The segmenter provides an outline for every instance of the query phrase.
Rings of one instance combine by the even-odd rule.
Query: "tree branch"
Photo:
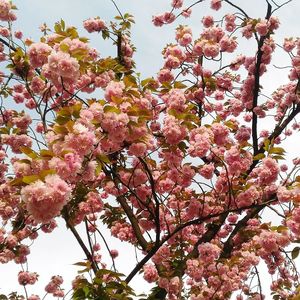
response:
[[[119,196],[118,195],[117,200],[121,205],[129,220],[131,224],[134,231],[136,237],[140,246],[141,246],[144,251],[147,251],[148,247],[148,243],[144,237],[139,226],[139,224],[132,210],[126,201],[126,200],[123,196]]]
[[[68,216],[64,215],[63,216],[67,226],[71,231],[79,244],[84,252],[88,261],[91,263],[91,267],[94,273],[95,275],[99,269],[93,258],[92,254],[91,254],[75,228],[74,225],[69,222]],[[63,210],[66,212],[66,209]]]
[[[157,246],[159,244],[160,236],[160,203],[157,197],[157,195],[155,189],[155,182],[151,172],[146,162],[140,157],[139,156],[139,160],[143,166],[147,174],[151,187],[152,194],[155,202],[155,217],[156,235],[156,240],[155,242]]]
[[[239,231],[240,231],[245,227],[247,226],[247,222],[252,218],[256,216],[265,206],[260,206],[253,209],[242,219],[238,222],[228,238],[224,244],[222,254],[221,252],[220,258],[229,258],[233,249],[234,245],[233,243],[233,239]]]
[[[269,37],[269,34],[265,36],[261,36],[258,43],[258,49],[257,54],[255,71],[254,75],[255,79],[253,93],[253,102],[251,112],[252,110],[252,132],[253,152],[255,156],[258,150],[258,145],[257,124],[257,116],[254,110],[257,106],[260,86],[260,68],[261,66],[263,53],[262,48],[266,39]],[[265,19],[269,19],[271,15],[272,11],[272,7],[269,2],[268,4],[267,13]]]

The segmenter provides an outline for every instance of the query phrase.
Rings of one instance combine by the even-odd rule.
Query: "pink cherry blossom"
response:
[[[94,32],[99,32],[107,28],[107,27],[104,21],[99,18],[90,18],[86,20],[85,20],[83,24],[84,27],[89,33]]]
[[[23,200],[26,204],[26,206],[29,212],[37,222],[41,222],[46,223],[59,214],[63,207],[70,199],[71,188],[57,175],[49,175],[45,177],[45,182],[38,180],[28,185],[22,189],[21,194]]]

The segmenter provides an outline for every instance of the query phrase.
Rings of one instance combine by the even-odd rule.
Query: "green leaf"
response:
[[[55,32],[59,34],[63,32],[62,31],[61,24],[57,22],[56,24],[55,22],[54,28]]]
[[[80,37],[79,39],[80,41],[85,43],[89,42],[89,39],[84,37]]]
[[[56,174],[55,170],[53,169],[50,169],[46,170],[41,171],[40,175],[39,173],[39,177],[43,180],[44,180],[46,176]]]
[[[131,75],[126,75],[125,77],[124,75],[123,81],[126,87],[137,87],[137,85],[135,77]]]
[[[110,37],[110,35],[108,30],[102,30],[102,37],[104,40]]]
[[[174,88],[181,89],[188,87],[187,86],[181,82],[180,81],[176,81],[174,84]]]
[[[142,79],[141,84],[143,87],[154,81],[154,79],[152,78],[147,78],[143,80]]]
[[[226,126],[234,131],[237,130],[237,126],[235,122],[228,120],[230,121],[227,121],[224,123]]]
[[[25,146],[21,146],[20,149],[20,151],[24,154],[25,154],[29,157],[33,159],[37,158],[38,156],[38,154],[30,148]]]
[[[269,149],[270,144],[270,140],[269,139],[265,139],[264,141],[264,145],[263,149],[266,151],[270,150]]]
[[[265,154],[264,153],[260,153],[258,154],[253,157],[253,161],[257,161],[262,159],[265,158]]]
[[[185,121],[187,121],[198,122],[199,120],[199,118],[194,114],[187,113],[186,115],[185,113],[183,117]]]
[[[291,253],[292,259],[296,259],[298,256],[300,251],[300,247],[295,247],[292,251]]]
[[[168,114],[173,116],[178,119],[179,119],[179,114],[176,110],[172,108],[173,109],[170,109],[168,110]]]
[[[68,52],[69,50],[69,46],[68,45],[63,43],[63,44],[60,45],[60,50],[63,52]]]
[[[140,93],[135,89],[131,89],[127,91],[128,93],[129,94],[135,97],[139,98],[140,97]]]
[[[23,182],[27,184],[30,184],[40,179],[41,178],[37,175],[27,175],[29,176],[24,176],[22,179]]]
[[[121,112],[119,108],[113,106],[107,105],[106,105],[103,110],[104,110],[104,113],[113,112],[119,114]]]
[[[276,160],[284,160],[285,158],[281,155],[273,155],[272,158]]]
[[[178,145],[179,148],[182,152],[186,152],[184,151],[189,147],[184,143],[186,142],[181,141]]]
[[[284,155],[285,151],[282,147],[272,147],[269,151],[270,154],[275,154]]]
[[[63,125],[67,123],[70,119],[71,118],[69,114],[69,116],[66,116],[58,115],[55,120],[56,123],[60,125]]]
[[[28,164],[30,165],[31,163],[31,161],[27,159],[22,159],[18,160],[18,162]]]
[[[74,263],[73,265],[78,266],[82,266],[86,267],[87,265],[87,263],[85,262],[76,262],[78,263]]]
[[[68,131],[66,127],[64,126],[55,125],[53,129],[56,134],[68,134]]]
[[[121,104],[123,101],[122,97],[118,97],[113,95],[111,97],[112,102],[113,102],[117,105]]]
[[[282,233],[287,231],[288,230],[287,226],[280,225],[278,226],[277,227],[277,232]]]
[[[90,291],[89,287],[88,286],[84,286],[82,289],[86,297],[89,295]]]
[[[116,277],[114,278],[124,277],[125,275],[121,273],[116,272],[109,270],[105,269],[102,269],[96,272],[98,273],[96,275],[98,278],[108,274],[111,276]]]
[[[82,108],[82,103],[78,103],[72,106],[72,114],[75,118],[79,118],[80,116],[80,112]]]
[[[0,135],[1,133],[4,134],[9,134],[10,129],[6,127],[2,127],[1,129],[0,127]]]
[[[147,299],[144,300],[161,300],[166,299],[167,292],[166,291],[166,290],[157,286],[158,287],[155,287],[151,289],[151,293]]]
[[[78,36],[79,38],[78,33],[75,27],[68,27],[66,30],[66,35],[72,39],[78,38]]]
[[[171,84],[168,82],[164,82],[162,83],[162,87],[164,87],[166,89],[171,90],[172,88]]]
[[[54,155],[55,154],[51,151],[46,149],[42,149],[41,151],[40,149],[40,156],[43,157],[53,157]]]
[[[133,18],[133,15],[129,14],[130,13],[125,13],[124,15],[124,19]]]
[[[62,18],[60,22],[62,30],[64,31],[65,29],[65,23],[63,19]]]
[[[17,186],[24,185],[24,183],[22,179],[23,178],[16,178],[12,180],[8,183],[13,186]]]
[[[101,174],[102,168],[101,164],[97,164],[95,171],[96,176],[99,176],[100,172]]]

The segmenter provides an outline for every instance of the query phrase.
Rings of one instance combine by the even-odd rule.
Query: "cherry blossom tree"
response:
[[[299,81],[300,77],[300,39],[288,37],[282,41],[276,41],[280,9],[289,3],[270,0],[261,1],[260,16],[251,17],[242,7],[243,1],[210,0],[211,11],[201,16],[202,28],[200,34],[195,34],[189,26],[178,25],[175,34],[175,42],[167,45],[162,52],[164,63],[151,78],[141,78],[133,60],[135,51],[130,32],[134,19],[129,13],[123,13],[113,1],[118,14],[112,22],[94,16],[82,22],[86,31],[115,46],[116,52],[103,58],[76,29],[61,20],[51,30],[45,23],[40,29],[42,34],[39,41],[24,38],[22,32],[14,28],[16,6],[8,0],[0,0],[0,58],[1,62],[0,85],[0,215],[2,223],[0,229],[0,262],[4,264],[13,261],[21,266],[17,276],[19,284],[24,287],[24,294],[1,295],[0,299],[19,299],[36,300],[48,297],[80,300],[85,299],[170,299],[206,300],[211,299],[300,299],[299,275],[295,261],[299,253],[300,227],[300,157],[290,157],[283,144],[294,143],[299,136],[297,117],[300,111]],[[63,291],[63,277],[56,275],[44,284],[46,290],[36,296],[33,289],[39,275],[27,263],[32,240],[38,239],[41,231],[51,234],[59,219],[64,221],[67,234],[73,235],[84,255],[72,282],[72,292]],[[173,0],[168,11],[153,17],[154,26],[163,26],[195,13],[200,14],[204,0],[190,1]],[[290,64],[280,86],[267,96],[264,92],[263,80],[272,74],[272,57],[276,51],[289,58]],[[127,274],[118,273],[115,264],[124,243],[130,244],[142,257]],[[137,295],[131,285],[131,280],[138,275],[154,287],[147,294]],[[266,265],[271,279],[270,294],[264,295],[264,281],[258,269],[260,263]],[[105,239],[102,233],[105,227],[120,243],[120,249],[111,249],[109,239]],[[240,54],[238,46],[243,43],[249,43],[248,53]],[[233,12],[215,18],[225,7]],[[105,262],[101,255],[107,251],[111,259]],[[78,228],[85,228],[85,237]]]

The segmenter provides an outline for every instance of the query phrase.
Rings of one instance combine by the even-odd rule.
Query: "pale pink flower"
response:
[[[170,70],[166,69],[161,69],[159,73],[158,74],[157,78],[160,83],[172,81],[174,79],[174,75],[172,74]]]
[[[7,37],[7,39],[10,35],[10,33],[9,29],[4,27],[0,27],[0,35],[4,36],[2,37]]]
[[[25,271],[20,271],[18,275],[18,281],[20,285],[24,285],[24,286],[28,284],[33,285],[37,281],[38,277],[37,273],[33,273]]]
[[[3,21],[9,21],[11,16],[10,14],[11,6],[10,2],[7,0],[0,0],[0,20]]]
[[[183,4],[183,0],[172,0],[172,7],[177,8],[175,9],[181,8]]]
[[[98,17],[94,18],[90,18],[84,21],[83,24],[84,28],[90,33],[95,32],[99,32],[107,28],[105,22]]]
[[[28,185],[21,190],[21,195],[23,200],[26,204],[26,208],[36,221],[46,223],[59,214],[63,207],[70,199],[71,189],[66,182],[61,179],[58,175],[49,175],[45,177],[45,182],[38,180]]]
[[[48,57],[48,63],[43,66],[43,73],[46,77],[50,79],[55,83],[60,82],[62,77],[65,82],[70,83],[74,83],[78,79],[80,74],[79,69],[79,65],[78,61],[67,53],[59,51],[59,52],[52,51],[52,52]]]
[[[213,26],[214,22],[214,20],[212,16],[205,16],[204,18],[203,16],[202,23],[204,26],[205,27],[207,28]]]
[[[272,15],[269,19],[268,22],[269,29],[273,31],[279,28],[280,22],[278,18],[278,17]]]
[[[134,155],[138,157],[144,156],[146,152],[147,148],[146,144],[141,142],[137,143],[134,143],[129,146],[128,150],[128,154],[130,155]]]
[[[146,264],[145,264],[143,268],[144,274],[144,276],[143,276],[146,281],[150,283],[157,281],[158,277],[158,273],[156,267],[152,264],[148,263]]]
[[[48,57],[50,54],[52,50],[52,48],[48,45],[44,43],[40,42],[38,43],[34,43],[29,47],[28,52],[29,57],[31,65],[35,68],[40,67],[47,63],[48,59]]]
[[[111,252],[110,253],[111,257],[115,259],[117,257],[118,257],[119,254],[117,250],[113,249],[109,251]]]
[[[114,101],[114,98],[119,98],[122,96],[125,86],[123,82],[111,81],[107,86],[105,92],[105,97],[107,101]]]
[[[22,31],[18,30],[14,32],[14,36],[18,39],[22,39],[23,35]]]
[[[265,185],[269,185],[272,183],[274,183],[277,179],[279,172],[279,168],[277,163],[273,158],[269,157],[262,159],[262,166],[258,168],[258,170],[257,171],[260,183]]]
[[[182,12],[182,16],[186,18],[190,17],[192,12],[192,9],[190,8],[185,8],[187,9],[183,9]]]
[[[162,131],[166,139],[169,144],[177,144],[182,140],[183,140],[187,133],[187,129],[183,126],[181,126],[176,118],[172,116],[168,115],[165,119]]]
[[[40,300],[40,297],[37,295],[30,295],[32,296],[28,297],[28,300]]]
[[[221,8],[221,4],[222,0],[211,0],[211,8],[215,10],[219,10]]]
[[[255,25],[255,29],[258,33],[259,35],[263,36],[267,35],[269,28],[268,29],[268,24],[267,20],[262,20]]]
[[[207,179],[211,179],[213,177],[213,173],[215,168],[213,164],[206,164],[208,165],[203,165],[200,170],[199,172],[201,176],[202,176]]]
[[[203,46],[203,52],[205,56],[209,57],[214,58],[218,56],[220,52],[220,45],[218,43],[210,42],[205,42]]]
[[[296,45],[296,41],[292,38],[285,38],[284,40],[283,47],[285,51],[290,52],[294,49]]]

